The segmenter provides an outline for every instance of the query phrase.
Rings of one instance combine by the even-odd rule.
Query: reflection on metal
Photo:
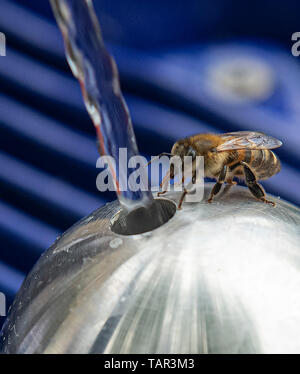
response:
[[[298,208],[278,199],[276,208],[254,200],[246,188],[234,187],[226,194],[215,199],[211,205],[206,202],[185,205],[165,224],[152,232],[131,236],[120,236],[110,230],[111,220],[120,210],[117,202],[109,204],[93,213],[68,230],[41,258],[23,284],[5,324],[0,340],[0,351],[10,353],[275,353],[300,353],[300,212]],[[206,196],[211,186],[207,185]]]
[[[247,56],[248,57],[234,57],[211,66],[208,72],[208,77],[210,84],[210,88],[215,95],[226,101],[240,103],[252,101],[259,101],[268,99],[274,91],[275,79],[271,68],[267,63],[260,59]]]

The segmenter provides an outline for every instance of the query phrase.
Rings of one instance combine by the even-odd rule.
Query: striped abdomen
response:
[[[254,150],[247,149],[238,151],[239,155],[239,161],[243,161],[249,165],[254,172],[258,180],[267,179],[279,172],[281,167],[280,162],[276,155],[270,150]],[[243,169],[237,165],[231,165],[229,169],[233,173],[238,176],[242,176],[243,172]]]

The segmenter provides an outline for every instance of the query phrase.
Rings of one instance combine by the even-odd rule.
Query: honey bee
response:
[[[183,159],[184,156],[192,156],[193,161],[199,156],[204,156],[204,175],[217,180],[210,193],[208,201],[210,204],[213,199],[219,192],[224,182],[230,185],[237,184],[232,178],[237,177],[245,180],[245,182],[253,196],[257,199],[268,204],[275,206],[275,203],[266,199],[264,188],[256,181],[267,179],[279,172],[281,168],[280,162],[277,156],[270,150],[281,146],[282,142],[261,132],[240,131],[222,134],[199,134],[183,139],[177,141],[173,146],[170,155],[173,156],[178,155]],[[185,196],[189,192],[184,187],[184,191],[179,202],[178,209],[180,209]],[[174,179],[174,169],[170,168],[167,178]],[[196,172],[193,168],[193,183],[195,183]],[[162,194],[167,191],[162,191],[157,194]],[[163,186],[166,176],[161,185]]]

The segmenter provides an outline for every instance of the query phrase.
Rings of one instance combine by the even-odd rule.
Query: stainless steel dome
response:
[[[276,208],[254,200],[246,188],[234,187],[225,195],[218,198],[210,205],[205,202],[185,204],[166,224],[148,233],[126,236],[111,232],[111,221],[118,219],[119,206],[117,201],[99,209],[72,227],[45,252],[25,281],[17,296],[7,319],[0,338],[0,351],[7,353],[300,353],[300,209],[278,199]],[[174,204],[166,202],[165,208],[172,216]]]

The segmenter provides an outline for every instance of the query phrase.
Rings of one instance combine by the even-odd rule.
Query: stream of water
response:
[[[86,107],[95,127],[101,155],[113,156],[116,164],[116,169],[110,164],[110,168],[119,201],[125,210],[133,210],[142,206],[146,207],[154,201],[151,191],[132,191],[129,186],[125,192],[118,187],[126,185],[129,177],[127,167],[119,168],[119,148],[127,148],[128,159],[139,154],[132,126],[131,118],[128,109],[121,92],[117,67],[115,61],[105,48],[99,23],[91,0],[50,0],[56,18],[64,39],[67,59],[74,75],[79,81]]]

